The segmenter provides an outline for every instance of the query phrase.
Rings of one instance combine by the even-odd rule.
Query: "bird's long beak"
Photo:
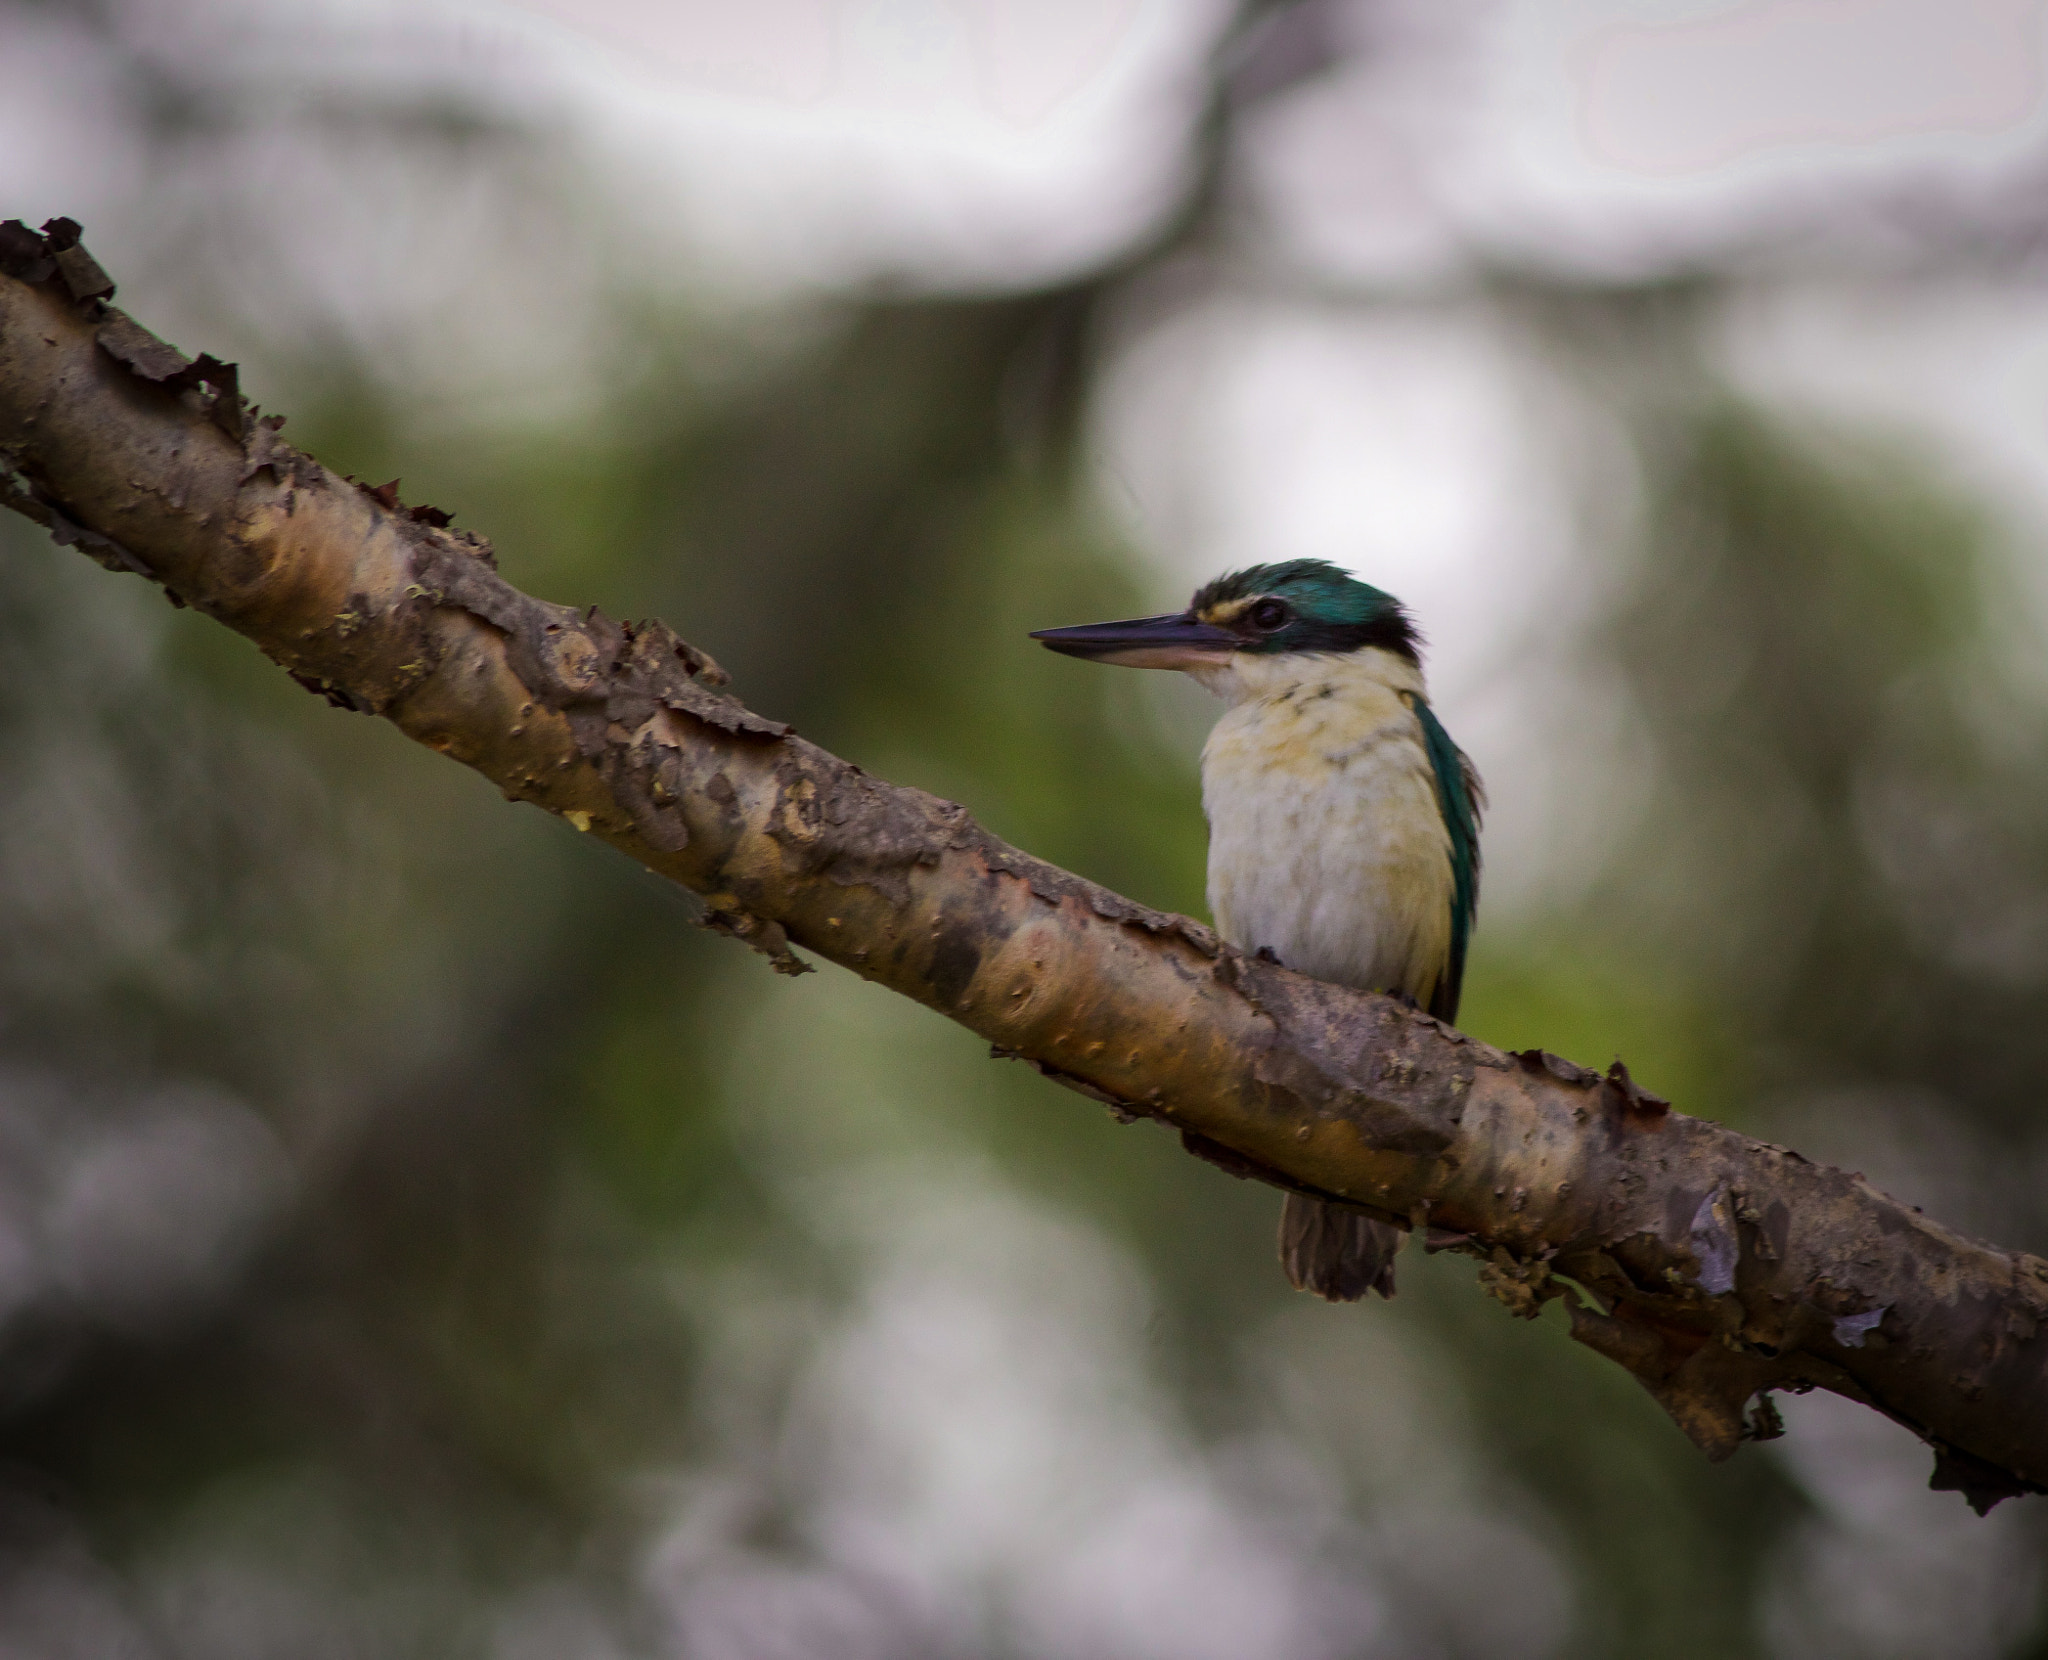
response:
[[[1110,664],[1163,669],[1183,669],[1219,663],[1240,647],[1241,642],[1230,632],[1179,613],[1131,620],[1034,631],[1032,637],[1056,652]]]

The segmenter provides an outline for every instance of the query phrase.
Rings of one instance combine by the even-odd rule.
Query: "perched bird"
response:
[[[1184,671],[1228,703],[1202,751],[1203,801],[1210,828],[1208,899],[1218,930],[1230,943],[1317,978],[1403,997],[1447,1022],[1455,1019],[1479,887],[1481,780],[1428,705],[1416,628],[1395,598],[1320,560],[1296,560],[1244,569],[1206,584],[1181,614],[1039,631],[1032,636],[1058,652],[1106,663]],[[1282,1261],[1294,1285],[1334,1300],[1355,1300],[1371,1289],[1390,1297],[1399,1230],[1349,1208],[1289,1194],[1279,1230]]]

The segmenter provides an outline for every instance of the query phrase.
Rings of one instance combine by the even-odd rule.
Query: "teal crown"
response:
[[[1224,627],[1241,638],[1240,650],[1265,654],[1312,652],[1346,653],[1374,646],[1417,662],[1421,636],[1395,597],[1356,579],[1324,560],[1300,559],[1268,565],[1257,565],[1214,579],[1196,592],[1186,613],[1190,618]]]

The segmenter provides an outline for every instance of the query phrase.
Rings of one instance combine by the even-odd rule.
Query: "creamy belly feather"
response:
[[[1288,967],[1340,984],[1399,993],[1427,1004],[1450,956],[1454,877],[1451,853],[1424,734],[1410,699],[1427,695],[1417,667],[1387,651],[1298,655],[1236,661],[1195,673],[1230,704],[1205,745],[1202,768],[1204,804],[1211,830],[1208,878],[1210,907],[1223,937],[1247,950],[1267,949]]]

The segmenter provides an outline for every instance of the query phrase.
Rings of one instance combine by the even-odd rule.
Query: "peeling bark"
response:
[[[1189,1150],[1233,1172],[1427,1230],[1429,1246],[1478,1256],[1482,1287],[1523,1318],[1563,1298],[1573,1336],[1632,1372],[1711,1459],[1779,1431],[1769,1391],[1829,1388],[1909,1426],[1937,1450],[1934,1486],[1960,1490],[1977,1509],[2048,1485],[2048,1261],[1965,1239],[1849,1175],[1670,1109],[1616,1066],[1604,1077],[1540,1051],[1499,1052],[1389,999],[1320,983],[1231,949],[1199,922],[1150,910],[1004,844],[953,803],[872,778],[735,700],[715,662],[657,622],[630,624],[527,597],[497,574],[488,545],[438,512],[338,478],[244,410],[233,365],[187,359],[109,305],[112,285],[63,220],[41,234],[0,226],[0,499],[110,568],[135,572],[252,639],[307,689],[372,714],[707,898],[707,922],[800,974],[803,948],[935,1009],[1114,1112],[1172,1125]]]

